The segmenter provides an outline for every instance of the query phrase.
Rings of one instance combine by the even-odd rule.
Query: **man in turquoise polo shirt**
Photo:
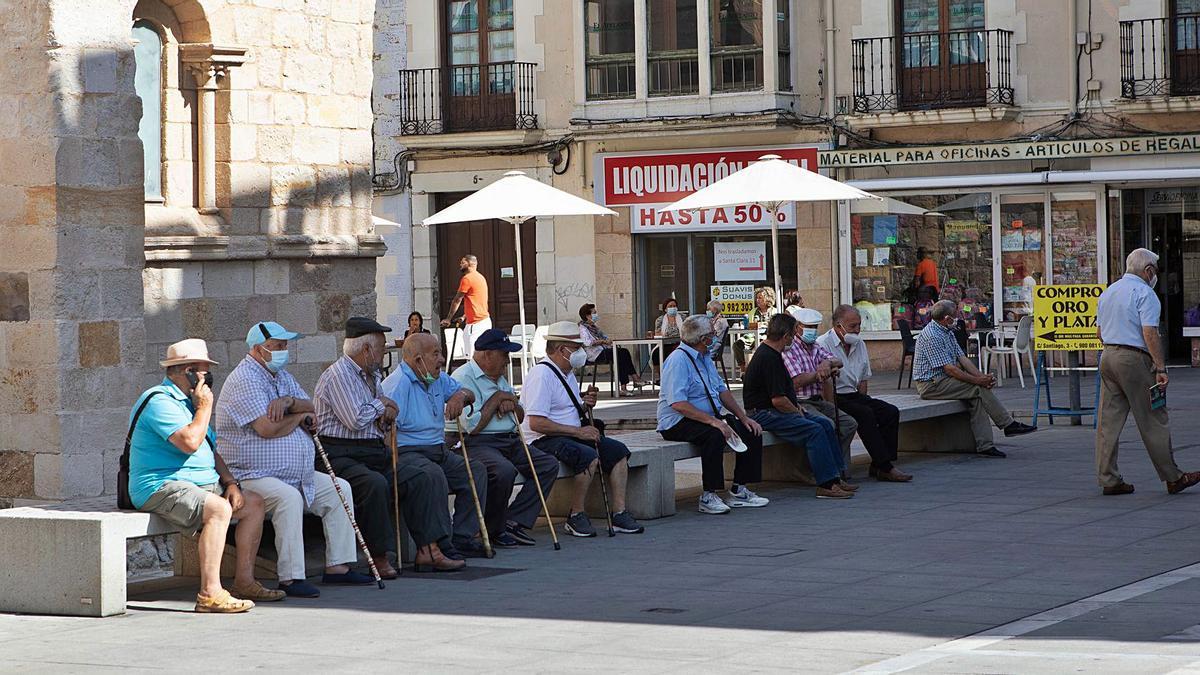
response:
[[[198,538],[201,583],[195,606],[196,612],[221,613],[245,612],[254,606],[253,600],[278,600],[284,597],[283,591],[267,590],[253,578],[253,563],[261,538],[264,515],[264,500],[254,492],[244,492],[215,450],[215,435],[209,424],[214,404],[209,368],[217,363],[209,358],[205,341],[189,338],[168,347],[166,359],[159,363],[167,370],[163,382],[140,395],[131,415],[130,471],[129,484],[130,499],[139,510],[155,513],[179,527],[184,534]],[[232,595],[221,586],[220,565],[230,521],[238,519],[236,535],[237,561]]]
[[[472,359],[455,370],[451,377],[473,394],[478,403],[453,420],[446,420],[446,431],[454,443],[458,443],[459,421],[463,427],[470,456],[484,465],[487,475],[485,519],[491,541],[499,548],[536,545],[536,541],[526,532],[534,526],[540,510],[540,501],[533,480],[533,471],[537,472],[543,493],[547,498],[558,474],[558,459],[534,447],[529,447],[530,457],[525,456],[516,425],[525,416],[518,397],[504,375],[511,354],[520,350],[520,345],[509,340],[503,331],[493,328],[483,332],[475,342]],[[510,502],[518,472],[527,479],[516,498]]]
[[[467,557],[487,557],[477,536],[480,526],[476,515],[465,460],[445,447],[444,420],[457,418],[467,404],[475,402],[473,395],[442,371],[444,360],[438,340],[430,334],[416,334],[406,339],[403,348],[403,363],[382,382],[381,391],[398,405],[399,412],[396,421],[396,441],[399,454],[416,453],[441,468],[450,491],[455,495],[451,542],[437,542],[447,558],[461,560]],[[486,482],[476,484],[481,505],[486,502]],[[483,476],[485,469],[477,460],[472,460],[471,468],[475,475]]]

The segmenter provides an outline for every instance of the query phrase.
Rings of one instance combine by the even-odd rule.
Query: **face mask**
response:
[[[437,378],[424,367],[423,361],[423,357],[417,357],[422,363],[422,369],[426,372],[418,374],[419,376],[426,386],[431,386],[435,382]]]
[[[572,352],[569,358],[570,367],[573,369],[578,369],[586,365],[587,359],[587,355],[584,349],[579,349],[573,352]]]
[[[600,315],[597,313],[593,313],[590,320],[594,323],[599,321]]]
[[[272,373],[277,373],[284,369],[289,359],[289,350],[274,351],[268,350],[270,355],[270,359],[266,366]]]
[[[818,330],[815,328],[804,328],[800,339],[807,344],[814,344],[817,338]]]
[[[678,311],[676,307],[670,307],[666,309],[666,314],[673,317],[676,316]]]
[[[860,335],[852,333],[847,333],[843,335],[843,340],[847,346],[856,347],[862,344],[862,339]]]
[[[1148,283],[1149,283],[1150,287],[1153,288],[1157,285],[1158,277],[1155,273],[1151,278]]]
[[[713,311],[709,310],[707,311],[706,312],[706,316],[710,318],[715,318],[715,314]]]

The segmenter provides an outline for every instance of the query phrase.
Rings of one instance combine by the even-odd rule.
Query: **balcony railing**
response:
[[[992,105],[1013,105],[1014,97],[1011,81],[1012,31],[994,29],[990,30],[965,30],[852,40],[852,68],[854,88],[853,111],[859,114],[893,111],[927,110]]]
[[[536,63],[504,62],[481,65],[450,66],[400,71],[401,134],[416,135],[474,131],[536,129],[538,122],[534,106],[534,84]]]
[[[1144,19],[1120,22],[1121,81],[1122,97],[1128,99],[1176,95],[1189,95],[1200,94],[1200,15],[1183,15],[1173,18]]]
[[[711,65],[712,91],[717,92],[734,92],[760,90],[763,88],[763,49],[759,46],[739,46],[737,47],[714,47],[711,52]]]
[[[659,54],[653,54],[648,57],[649,96],[666,96],[696,94],[699,90],[699,65],[696,51],[682,51]]]

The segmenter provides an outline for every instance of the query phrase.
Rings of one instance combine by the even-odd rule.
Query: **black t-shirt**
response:
[[[781,353],[764,343],[756,350],[747,367],[743,380],[743,401],[745,409],[773,410],[772,397],[785,396],[795,405],[799,406],[796,393]]]

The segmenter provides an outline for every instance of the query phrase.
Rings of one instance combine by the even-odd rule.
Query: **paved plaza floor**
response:
[[[1060,425],[999,444],[1010,456],[1001,460],[962,455],[907,455],[901,465],[917,478],[907,485],[866,482],[853,501],[816,501],[810,488],[775,484],[761,486],[772,505],[716,517],[697,514],[693,497],[681,500],[677,516],[648,522],[645,535],[563,540],[561,552],[552,550],[545,528],[538,528],[539,546],[504,552],[460,575],[406,575],[386,588],[324,588],[320,600],[291,599],[238,616],[192,615],[190,588],[133,596],[126,617],[91,619],[0,615],[0,671],[126,670],[148,668],[194,671],[267,671],[526,672],[847,672],[1027,673],[1040,672],[1200,673],[1200,489],[1169,497],[1156,478],[1131,424],[1126,433],[1121,465],[1136,494],[1103,498],[1094,480],[1092,429]],[[1185,470],[1200,468],[1200,371],[1172,370],[1171,403],[1178,462]]]

